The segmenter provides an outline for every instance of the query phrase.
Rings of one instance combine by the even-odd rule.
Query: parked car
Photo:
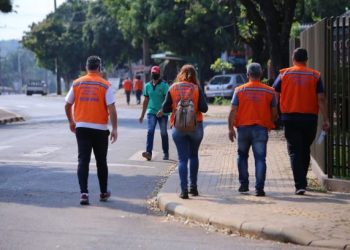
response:
[[[27,85],[26,90],[26,95],[39,94],[43,95],[47,95],[47,85],[44,81],[34,80],[30,80]]]
[[[234,91],[235,88],[240,85],[244,84],[246,81],[246,75],[244,74],[228,74],[226,75],[217,75],[212,78],[208,83],[205,89],[206,95],[208,101],[213,101],[215,97],[232,98]]]

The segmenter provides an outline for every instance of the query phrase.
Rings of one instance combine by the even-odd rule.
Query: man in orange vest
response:
[[[229,139],[233,142],[236,137],[234,126],[237,128],[238,153],[238,157],[237,161],[238,165],[239,177],[240,186],[238,192],[244,193],[249,191],[248,155],[251,145],[254,154],[255,162],[255,169],[256,183],[255,188],[256,192],[256,196],[265,196],[264,187],[266,172],[266,147],[268,139],[268,131],[274,127],[274,122],[277,116],[277,103],[274,89],[260,82],[262,71],[260,64],[256,63],[251,63],[247,68],[247,74],[249,82],[236,88],[232,100],[232,107],[228,119]]]
[[[281,119],[284,125],[288,152],[292,167],[295,185],[295,194],[300,195],[304,195],[307,185],[307,176],[310,160],[310,147],[315,138],[317,129],[318,113],[320,109],[323,119],[322,129],[326,132],[329,128],[329,121],[325,106],[325,101],[323,85],[319,72],[306,66],[308,58],[307,51],[302,48],[297,48],[293,53],[293,67],[282,69],[279,75],[276,79],[273,86],[275,90],[279,93],[280,101]]]
[[[127,77],[123,82],[122,84],[125,91],[127,103],[129,106],[130,102],[130,98],[131,92],[133,88],[131,80]]]
[[[117,140],[117,115],[115,105],[115,100],[113,90],[110,83],[101,77],[101,59],[96,56],[91,56],[87,58],[86,66],[87,74],[75,80],[65,99],[66,100],[65,109],[66,115],[69,122],[70,129],[76,136],[78,147],[78,169],[77,171],[81,194],[80,205],[89,205],[88,181],[90,157],[93,150],[96,159],[97,173],[100,189],[100,201],[107,201],[111,194],[107,189],[108,179],[107,153],[108,149],[108,136],[110,135],[111,144]],[[108,117],[110,117],[112,128],[111,133],[108,129]]]
[[[143,88],[143,80],[142,82],[141,77],[140,75],[136,75],[136,76],[134,80],[134,87],[137,103],[139,105],[141,101],[141,97]]]

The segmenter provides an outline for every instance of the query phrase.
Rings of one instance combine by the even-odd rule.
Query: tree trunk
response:
[[[145,36],[144,38],[143,36],[143,64],[147,66],[150,64],[150,59],[149,42],[149,38]]]

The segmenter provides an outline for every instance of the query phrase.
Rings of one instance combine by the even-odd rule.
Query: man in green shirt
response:
[[[154,137],[154,133],[157,122],[159,123],[160,131],[161,135],[163,154],[164,152],[163,160],[169,160],[169,146],[167,128],[168,118],[168,114],[164,114],[161,110],[164,100],[169,88],[168,84],[160,79],[160,70],[159,66],[153,66],[151,69],[151,74],[152,80],[145,85],[143,91],[144,98],[142,112],[139,120],[142,124],[146,110],[147,112],[148,127],[146,147],[146,151],[141,155],[149,161],[152,159],[152,154]]]

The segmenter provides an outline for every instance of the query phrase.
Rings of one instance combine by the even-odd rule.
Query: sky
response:
[[[0,40],[8,40],[12,39],[21,40],[24,31],[29,31],[29,26],[34,22],[36,23],[44,19],[46,15],[54,11],[54,0],[12,0],[13,8],[16,12],[11,13],[7,14],[0,12]],[[56,0],[57,4],[57,7],[66,0]]]

